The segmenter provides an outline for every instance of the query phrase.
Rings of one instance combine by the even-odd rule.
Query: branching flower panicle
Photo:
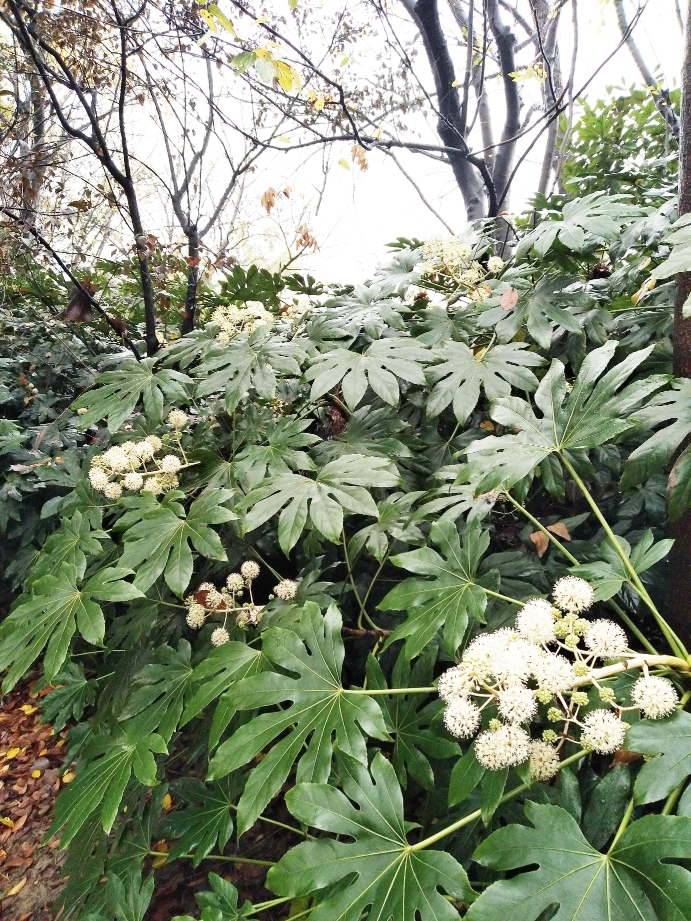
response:
[[[562,745],[573,740],[598,753],[609,754],[622,747],[627,727],[622,717],[626,710],[639,708],[647,718],[658,719],[671,714],[679,701],[676,689],[668,679],[646,674],[635,683],[631,695],[633,708],[618,701],[614,688],[602,683],[611,672],[599,668],[599,659],[633,659],[625,631],[617,624],[607,619],[588,620],[582,617],[595,600],[591,586],[579,577],[567,576],[557,582],[552,592],[556,607],[544,598],[527,600],[516,616],[515,627],[478,635],[468,646],[459,664],[443,673],[438,680],[438,694],[446,704],[444,723],[450,733],[460,738],[473,737],[482,722],[490,727],[475,738],[476,757],[488,770],[498,770],[530,760],[531,777],[545,781],[557,772]],[[541,740],[532,741],[526,727],[538,718],[539,705],[547,706],[546,717],[556,728],[543,732]],[[582,716],[579,710],[595,701],[605,705]]]

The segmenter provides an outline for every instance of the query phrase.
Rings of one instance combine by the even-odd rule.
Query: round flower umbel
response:
[[[622,746],[627,726],[622,717],[627,709],[640,709],[647,718],[658,719],[671,714],[679,701],[676,689],[668,679],[648,674],[648,659],[630,651],[626,634],[619,625],[607,619],[588,620],[581,616],[593,605],[594,591],[584,579],[568,576],[558,581],[553,590],[554,605],[544,598],[532,598],[523,605],[516,616],[515,627],[478,635],[467,647],[459,663],[438,678],[438,694],[446,705],[444,720],[447,731],[461,739],[474,736],[481,724],[490,727],[475,738],[476,759],[489,770],[498,770],[530,760],[531,777],[546,781],[558,770],[560,750],[567,741],[580,742],[587,749],[608,755]],[[632,707],[618,701],[614,687],[606,683],[615,674],[629,668],[642,668],[644,672],[631,691]],[[531,741],[529,727],[540,716],[551,724],[539,741]],[[600,707],[583,716],[580,709],[598,702]]]
[[[187,610],[186,623],[193,629],[200,629],[211,617],[223,617],[223,624],[212,632],[211,641],[215,646],[229,641],[216,642],[214,638],[222,637],[223,633],[227,635],[227,625],[230,617],[235,618],[236,625],[241,628],[258,625],[262,617],[265,605],[256,605],[252,592],[252,582],[260,573],[259,566],[253,561],[247,561],[241,568],[240,572],[231,573],[226,579],[225,585],[218,589],[212,582],[201,583],[195,592],[184,599]],[[249,597],[247,601],[239,601],[246,591]],[[252,578],[243,577],[243,568]]]
[[[162,439],[155,435],[150,435],[140,442],[129,441],[111,447],[103,453],[92,458],[88,476],[91,486],[111,500],[116,500],[125,492],[158,495],[178,487],[179,483],[177,474],[188,465],[179,438],[179,432],[183,416],[187,421],[187,415],[180,410],[171,410],[168,420],[176,431],[166,438],[174,437],[183,459],[167,450],[163,457],[156,456],[165,449]]]

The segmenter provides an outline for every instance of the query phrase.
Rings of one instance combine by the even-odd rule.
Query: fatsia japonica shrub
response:
[[[364,284],[308,295],[285,291],[261,304],[244,296],[216,308],[209,324],[139,362],[127,358],[105,371],[72,405],[74,425],[89,435],[78,484],[50,507],[61,520],[35,559],[22,594],[0,628],[0,664],[8,690],[37,663],[52,691],[44,698],[45,717],[59,729],[71,723],[66,764],[75,775],[56,800],[52,830],[68,849],[63,908],[88,919],[143,919],[162,867],[178,860],[209,869],[209,889],[197,895],[203,920],[301,916],[313,921],[413,921],[631,917],[683,921],[691,903],[691,729],[688,649],[665,621],[666,562],[665,496],[672,459],[691,429],[688,386],[671,375],[672,274],[686,258],[687,223],[676,224],[673,204],[648,212],[620,197],[596,193],[573,201],[520,237],[511,258],[501,260],[481,227],[461,239],[398,240],[390,262]],[[242,903],[232,868],[247,861],[265,865],[269,899]],[[688,504],[687,453],[680,454],[670,483],[670,515]],[[260,828],[282,834],[280,860],[262,860]]]

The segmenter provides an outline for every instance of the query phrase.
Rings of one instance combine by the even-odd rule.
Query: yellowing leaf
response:
[[[74,772],[68,771],[61,777],[63,784],[69,784],[74,780],[75,774]]]
[[[264,23],[268,20],[268,16],[262,16],[258,18],[254,21],[258,24],[262,24]]]
[[[16,895],[22,891],[27,882],[27,877],[25,876],[17,883],[4,894],[8,897]]]
[[[338,161],[338,165],[342,166],[346,170],[350,171],[350,165],[346,159],[341,157]]]
[[[273,62],[276,69],[276,76],[281,87],[287,92],[291,92],[295,88],[298,92],[301,88],[301,79],[297,71],[289,64],[280,60],[276,60]]]
[[[38,779],[41,775],[41,771],[37,769],[31,772],[31,777],[35,779]]]
[[[29,715],[35,712],[38,708],[29,704],[23,704],[19,709],[26,714]]]
[[[1,824],[7,827],[12,828],[14,827],[14,823],[13,820],[7,817],[0,816],[0,824]]]
[[[219,33],[219,30],[215,20],[211,13],[204,9],[199,10],[200,16],[211,31],[217,34]]]
[[[273,60],[270,52],[264,47],[259,47],[255,49],[254,53],[256,57],[262,60],[271,61]]]
[[[20,753],[21,749],[16,747],[8,750],[5,756],[5,760],[10,760],[16,757]]]
[[[657,282],[657,278],[649,277],[643,284],[636,293],[631,296],[631,300],[633,304],[637,304],[638,302],[646,293],[655,288]]]
[[[216,4],[209,4],[207,8],[208,12],[212,14],[219,23],[232,35],[237,38],[237,34],[232,23],[228,18],[219,8]]]
[[[166,793],[163,800],[163,809],[166,811],[171,809],[173,803],[171,795],[168,793]]]

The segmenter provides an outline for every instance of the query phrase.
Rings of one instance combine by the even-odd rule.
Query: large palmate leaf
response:
[[[377,700],[383,712],[387,729],[395,741],[391,762],[396,772],[400,785],[406,789],[408,774],[425,789],[434,790],[434,774],[428,757],[439,759],[456,757],[461,753],[458,744],[431,731],[430,726],[433,719],[443,711],[444,703],[438,698],[428,702],[420,693],[408,695],[399,694],[377,696]],[[404,653],[400,654],[392,671],[391,688],[423,687],[431,685],[437,649],[425,650],[412,669]],[[367,673],[368,687],[382,691],[387,689],[386,679],[376,658],[370,653],[367,663]]]
[[[571,568],[571,572],[590,582],[594,589],[596,601],[608,600],[620,591],[624,583],[629,581],[629,575],[620,556],[609,540],[604,540],[600,547],[602,560]],[[632,550],[630,544],[622,537],[616,538],[621,548],[629,559],[636,572],[640,575],[665,557],[670,550],[674,540],[667,539],[655,543],[652,531],[648,530]]]
[[[407,843],[402,794],[393,768],[379,752],[372,761],[371,778],[366,766],[345,754],[339,755],[338,774],[344,793],[326,784],[299,784],[286,795],[286,805],[300,822],[339,836],[350,836],[351,842],[332,839],[303,843],[289,851],[267,875],[267,885],[281,896],[300,896],[338,884],[337,888],[316,905],[311,914],[311,921],[358,921],[365,914],[370,921],[457,921],[458,913],[439,891],[469,903],[475,897],[462,866],[448,852],[433,850],[411,850]]]
[[[587,243],[592,243],[593,239],[611,242],[615,240],[622,225],[640,214],[639,209],[627,203],[627,197],[623,195],[611,195],[603,191],[597,191],[581,198],[577,198],[569,202],[564,206],[561,220],[544,221],[533,231],[522,238],[516,252],[519,257],[532,249],[540,256],[544,256],[558,238],[563,245],[577,252],[581,251]]]
[[[477,578],[477,570],[481,559],[489,545],[489,532],[481,532],[477,525],[468,525],[461,544],[455,524],[447,519],[432,524],[430,537],[442,553],[426,547],[392,557],[390,562],[424,578],[408,578],[393,588],[377,607],[382,610],[406,610],[409,618],[395,630],[387,644],[406,638],[405,648],[408,658],[418,655],[432,639],[440,627],[444,626],[444,643],[449,654],[453,655],[461,643],[468,627],[470,617],[481,623],[487,602],[487,596],[482,583],[487,577]]]
[[[332,606],[323,618],[317,605],[308,603],[295,633],[275,626],[263,635],[263,653],[273,663],[296,677],[276,672],[265,672],[238,682],[230,692],[230,699],[236,710],[250,710],[293,702],[291,707],[264,713],[243,726],[218,749],[209,766],[209,779],[216,779],[246,764],[284,732],[288,734],[272,746],[261,762],[251,773],[238,807],[238,829],[241,834],[250,827],[284,782],[295,760],[299,758],[297,768],[297,781],[327,782],[331,767],[334,735],[341,749],[366,762],[367,751],[363,732],[372,738],[389,739],[379,706],[365,694],[344,694],[341,679],[344,649],[340,633],[342,622],[340,612]]]
[[[502,299],[497,296],[503,288],[503,294],[510,290],[507,279],[499,286],[497,293],[488,303],[487,308],[477,321],[480,327],[493,326],[499,342],[508,343],[514,338],[523,324],[539,346],[549,350],[555,329],[563,329],[573,333],[580,333],[585,317],[582,312],[592,305],[592,300],[581,291],[574,291],[571,286],[577,280],[574,276],[554,275],[544,275],[534,286],[530,279],[515,278],[513,290],[518,293],[518,302],[508,313],[502,305]]]
[[[170,853],[171,860],[183,854],[192,854],[194,867],[198,866],[212,850],[217,849],[217,853],[222,853],[233,831],[231,808],[241,789],[241,785],[236,775],[230,775],[220,781],[209,786],[194,778],[182,778],[173,785],[172,792],[175,801],[180,800],[185,804],[185,808],[168,813],[161,823],[161,831],[167,839],[173,839],[178,842]]]
[[[105,623],[103,612],[96,600],[113,602],[130,601],[143,595],[139,589],[124,580],[133,570],[123,567],[104,569],[96,573],[80,586],[82,574],[76,567],[63,562],[55,575],[44,575],[33,583],[30,597],[24,597],[0,626],[0,671],[8,669],[2,686],[6,692],[11,689],[45,648],[44,669],[47,680],[53,680],[64,661],[72,638],[77,629],[87,642],[97,646],[103,646]]]
[[[238,909],[238,891],[231,883],[214,873],[209,873],[208,878],[212,891],[203,891],[195,894],[195,898],[201,910],[201,921],[242,921],[253,916],[254,914],[252,905],[247,901]],[[196,921],[190,915],[176,916],[171,921]]]
[[[230,642],[212,650],[194,669],[191,679],[192,683],[191,694],[180,719],[180,727],[184,726],[192,719],[200,715],[207,706],[218,701],[211,726],[209,743],[210,747],[214,747],[236,711],[228,698],[228,691],[236,681],[257,673],[267,664],[260,651],[240,642]]]
[[[313,381],[310,399],[315,400],[340,383],[344,399],[350,409],[355,409],[362,400],[369,385],[387,404],[396,405],[399,399],[398,377],[412,384],[425,385],[423,366],[431,358],[429,350],[412,339],[398,338],[394,339],[377,339],[362,353],[338,348],[321,355],[305,374],[306,379]]]
[[[85,572],[87,560],[101,555],[103,551],[103,543],[109,539],[107,534],[101,529],[93,529],[91,518],[77,509],[69,519],[64,517],[60,523],[60,527],[48,537],[32,568],[29,581],[33,582],[42,575],[54,573],[63,562],[74,566],[81,575]]]
[[[191,646],[186,640],[181,639],[176,650],[166,644],[157,647],[154,653],[155,663],[147,665],[131,679],[130,695],[118,716],[120,721],[131,720],[127,732],[147,735],[155,731],[168,743],[178,724],[183,708],[184,697],[193,675],[191,664]]]
[[[665,798],[691,774],[691,715],[678,709],[673,715],[666,719],[658,720],[642,720],[634,724],[627,732],[626,745],[628,749],[646,755],[658,756],[643,765],[636,779],[633,792],[638,803],[650,803]]]
[[[246,447],[235,457],[237,474],[244,487],[248,490],[258,485],[263,479],[289,473],[295,470],[315,470],[314,462],[307,453],[299,449],[311,446],[320,441],[319,437],[304,431],[312,425],[312,419],[298,419],[292,415],[271,421],[262,439],[266,444],[254,444]]]
[[[529,368],[544,365],[544,358],[527,350],[527,343],[511,343],[478,350],[477,354],[462,342],[447,341],[432,353],[440,362],[427,370],[426,376],[434,386],[426,407],[427,416],[434,419],[451,403],[458,422],[464,424],[477,404],[482,386],[488,399],[492,401],[510,395],[512,387],[526,391],[534,391],[538,385],[538,380]]]
[[[156,734],[146,736],[128,736],[97,738],[93,744],[90,761],[82,766],[78,766],[74,780],[62,790],[55,803],[52,823],[48,835],[52,835],[64,828],[61,838],[61,845],[66,847],[93,813],[98,812],[103,830],[108,833],[112,828],[118,813],[123,795],[133,773],[138,782],[150,787],[157,784],[154,753],[166,754],[167,750],[164,740]]]
[[[691,873],[681,867],[663,861],[691,858],[691,818],[665,816],[647,816],[631,824],[609,853],[602,854],[590,846],[571,815],[560,807],[527,802],[525,807],[526,815],[533,827],[514,824],[495,832],[478,847],[472,858],[485,866],[498,871],[514,870],[536,864],[538,868],[492,884],[471,907],[466,917],[470,921],[494,921],[505,917],[517,921],[537,921],[550,906],[558,905],[557,913],[546,915],[554,921],[677,921],[685,921],[691,901]]]
[[[278,535],[279,544],[286,554],[294,547],[309,518],[313,526],[330,541],[338,542],[342,532],[344,511],[375,517],[379,514],[376,505],[365,487],[393,487],[401,481],[396,470],[387,459],[348,454],[330,462],[319,471],[315,480],[295,473],[276,477],[266,484],[255,489],[237,506],[238,510],[250,509],[243,524],[245,533],[255,529],[279,512]]]
[[[670,389],[656,395],[646,402],[646,405],[631,415],[631,419],[647,430],[664,423],[671,423],[661,428],[629,455],[621,481],[622,490],[646,481],[652,475],[664,469],[681,443],[691,432],[691,381],[682,379],[673,381]]]
[[[409,425],[405,422],[389,407],[372,408],[369,404],[356,409],[348,419],[345,429],[315,446],[312,453],[320,463],[330,462],[345,454],[386,457],[391,460],[412,456],[410,449],[400,440],[409,429]]]
[[[133,870],[122,876],[115,873],[109,874],[106,896],[106,904],[112,913],[118,921],[143,921],[145,915],[152,898],[155,886],[155,881],[152,873],[144,882],[141,877],[141,872],[137,870]]]
[[[362,329],[372,339],[379,339],[387,325],[395,329],[402,329],[406,326],[400,314],[406,312],[402,302],[388,298],[388,286],[384,284],[356,285],[352,293],[339,296],[326,302],[323,308],[314,310],[306,325],[306,331],[312,342],[324,342],[347,338],[354,341]]]
[[[121,561],[123,566],[130,566],[136,570],[135,584],[144,591],[150,588],[162,574],[170,590],[181,596],[189,584],[193,570],[193,559],[190,542],[197,552],[208,558],[221,561],[228,559],[218,534],[208,526],[234,520],[238,517],[222,504],[232,497],[232,491],[220,489],[208,489],[192,503],[186,518],[181,506],[156,507],[141,520],[128,529],[124,535],[125,547]]]
[[[508,487],[530,474],[553,454],[592,448],[614,439],[637,425],[625,414],[668,380],[666,376],[656,376],[624,386],[625,382],[650,353],[652,346],[633,353],[604,374],[618,344],[610,340],[603,346],[590,352],[583,362],[577,378],[569,393],[563,364],[556,359],[538,387],[534,401],[542,416],[538,417],[529,403],[516,397],[501,398],[492,406],[491,417],[517,434],[490,437],[474,442],[466,449],[470,464],[470,476],[478,480],[477,493],[487,492],[500,485]],[[550,477],[543,473],[545,486],[556,494],[560,489],[551,482],[555,475],[553,470]]]
[[[306,356],[305,350],[296,342],[284,342],[272,337],[268,326],[261,326],[248,336],[242,334],[228,343],[220,344],[207,352],[194,374],[198,380],[196,395],[203,396],[221,392],[225,394],[225,405],[228,412],[232,414],[252,387],[261,398],[270,399],[275,396],[277,383],[276,373],[296,377],[300,375],[300,365]]]
[[[117,370],[105,372],[96,378],[94,389],[87,391],[72,404],[73,409],[87,408],[87,412],[80,417],[79,424],[82,430],[106,418],[109,430],[115,433],[132,412],[141,398],[148,418],[154,422],[161,422],[163,418],[165,401],[171,404],[185,404],[188,400],[187,386],[191,391],[192,381],[184,373],[167,369],[154,371],[158,356],[138,361],[128,360],[119,365]]]
[[[50,723],[57,733],[64,727],[68,720],[79,721],[85,708],[94,703],[97,685],[96,681],[87,679],[81,665],[70,662],[58,672],[53,680],[55,687],[48,695],[41,699],[42,721]]]

